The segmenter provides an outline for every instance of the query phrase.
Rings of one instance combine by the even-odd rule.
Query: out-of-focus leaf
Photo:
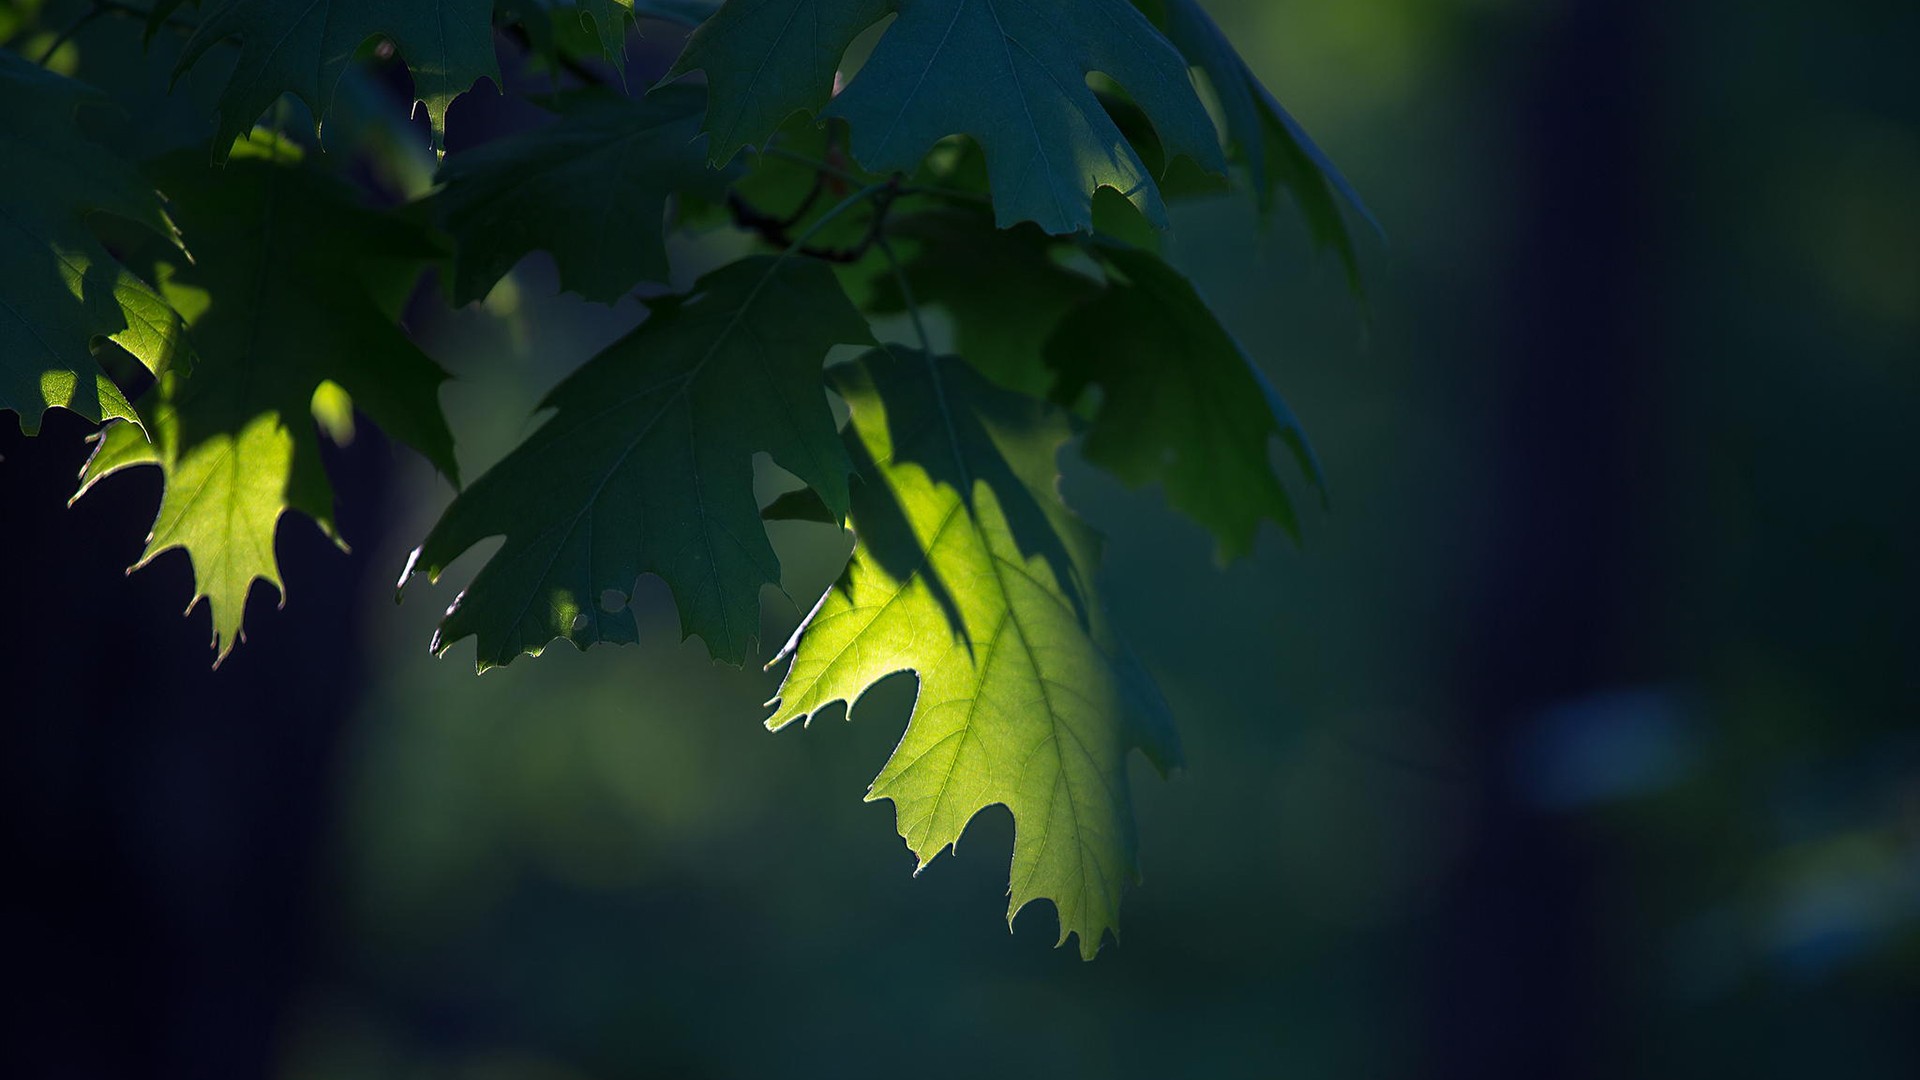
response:
[[[720,5],[720,0],[638,0],[633,5],[633,11],[638,17],[659,19],[689,27],[697,27],[710,18]]]
[[[1060,374],[1053,391],[1057,401],[1076,402],[1090,385],[1100,387],[1100,399],[1083,444],[1085,458],[1133,485],[1162,482],[1171,504],[1214,532],[1222,561],[1250,553],[1260,521],[1271,518],[1297,540],[1299,533],[1295,510],[1271,463],[1271,444],[1276,435],[1324,498],[1325,488],[1320,466],[1291,410],[1184,277],[1153,253],[1102,243],[1093,248],[1109,272],[1108,288],[1066,318],[1047,342],[1046,359]]]
[[[538,52],[553,52],[560,29],[559,19],[574,19],[582,32],[597,40],[605,57],[617,64],[624,62],[625,39],[630,22],[639,18],[656,19],[689,27],[699,26],[719,6],[718,0],[552,0],[501,0],[496,6],[503,21],[519,23],[525,29]]]
[[[1357,256],[1339,204],[1344,201],[1378,233],[1379,226],[1346,179],[1253,73],[1197,0],[1135,0],[1159,24],[1192,65],[1204,72],[1219,98],[1230,144],[1247,170],[1256,202],[1264,214],[1272,208],[1278,188],[1286,190],[1304,217],[1316,247],[1333,250],[1341,260],[1354,294],[1363,292]]]
[[[535,9],[549,19],[568,18],[577,20],[585,27],[590,27],[597,37],[606,56],[618,62],[623,59],[626,30],[633,13],[632,0],[522,0],[524,6]]]
[[[434,149],[443,149],[446,112],[451,101],[484,77],[500,83],[492,36],[493,0],[210,0],[179,62],[179,72],[196,65],[218,42],[238,38],[240,56],[221,98],[214,156],[223,158],[234,139],[248,131],[284,92],[296,95],[310,108],[317,123],[325,123],[339,79],[365,41],[383,36],[391,40],[414,80],[413,98],[427,109]],[[163,0],[153,8],[156,20],[179,6],[181,0]]]

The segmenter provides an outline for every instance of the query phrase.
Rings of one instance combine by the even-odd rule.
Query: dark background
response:
[[[1190,763],[1171,783],[1136,769],[1146,883],[1125,905],[1125,941],[1089,965],[1058,949],[1044,904],[1004,928],[1008,818],[993,810],[917,880],[885,806],[858,801],[902,725],[911,687],[891,685],[848,723],[771,736],[756,724],[776,676],[712,666],[655,592],[642,647],[550,654],[476,679],[469,649],[430,659],[429,627],[478,557],[394,607],[391,582],[448,491],[370,430],[330,458],[349,557],[295,518],[278,535],[289,603],[255,592],[245,644],[216,672],[178,552],[127,578],[158,500],[158,476],[133,471],[68,510],[87,426],[56,414],[32,441],[0,423],[1,799],[5,801],[6,1076],[595,1078],[844,1074],[1168,1076],[1916,1076],[1920,1066],[1920,665],[1913,536],[1920,523],[1920,100],[1911,64],[1920,13],[1911,3],[1652,3],[1647,0],[1222,0],[1209,4],[1256,68],[1364,192],[1390,240],[1363,239],[1371,321],[1285,213],[1263,233],[1237,199],[1178,212],[1173,253],[1302,416],[1333,479],[1334,509],[1308,518],[1301,550],[1269,529],[1254,559],[1218,569],[1200,528],[1068,459],[1066,494],[1110,539],[1105,582],[1119,621],[1176,706]],[[444,395],[471,476],[523,434],[535,395],[640,316],[559,296],[538,257],[480,308],[450,313],[424,295],[408,317],[422,344],[461,378]],[[834,571],[835,543],[803,526],[775,526],[803,607]],[[453,109],[455,141],[527,122],[513,104],[476,92]],[[650,76],[676,32],[650,22],[631,62]],[[799,614],[773,599],[767,637],[781,641]]]

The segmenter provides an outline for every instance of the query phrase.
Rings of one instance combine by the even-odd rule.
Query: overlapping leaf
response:
[[[597,38],[605,55],[618,61],[624,57],[624,39],[633,11],[631,0],[510,0],[499,5],[502,17],[527,24],[536,44],[551,45],[560,19],[574,19],[583,31],[589,31]]]
[[[1135,0],[1138,5],[1152,15],[1191,64],[1205,72],[1218,97],[1230,141],[1247,169],[1257,204],[1264,213],[1273,205],[1276,188],[1286,189],[1305,218],[1315,245],[1335,250],[1344,265],[1351,289],[1361,291],[1356,253],[1339,205],[1343,201],[1378,231],[1378,226],[1346,179],[1248,67],[1197,0]]]
[[[210,0],[180,60],[179,71],[197,64],[219,41],[239,39],[239,58],[221,98],[215,153],[222,156],[235,138],[249,130],[283,93],[292,93],[308,105],[317,121],[323,121],[332,104],[336,85],[362,44],[375,37],[390,38],[413,78],[413,98],[428,111],[434,148],[444,147],[445,118],[450,102],[484,77],[500,82],[492,38],[493,0]],[[164,0],[155,6],[155,19],[178,7],[181,0]]]
[[[720,0],[496,0],[496,17],[503,23],[516,24],[526,32],[529,46],[542,57],[553,58],[565,53],[584,54],[597,44],[602,56],[619,67],[625,64],[625,41],[630,24],[639,19],[655,19],[691,28],[700,24],[718,7]]]
[[[605,610],[603,591],[629,595],[640,573],[656,573],[667,582],[679,607],[684,633],[701,635],[714,657],[739,664],[757,639],[760,589],[779,582],[779,565],[765,534],[752,488],[752,456],[761,451],[812,487],[840,517],[846,513],[849,464],[821,383],[821,364],[832,345],[870,343],[869,330],[823,263],[764,255],[738,261],[702,277],[689,297],[655,300],[649,320],[566,379],[541,404],[556,413],[520,446],[458,497],[416,553],[415,564],[436,578],[451,560],[488,536],[505,535],[505,543],[451,608],[434,641],[437,652],[472,634],[483,671],[563,637],[582,648],[597,641],[632,642],[638,631],[630,609]]]
[[[1007,806],[1016,822],[1008,919],[1034,898],[1051,899],[1059,912],[1061,942],[1077,934],[1082,955],[1091,959],[1116,923],[1123,884],[1137,877],[1136,838],[1125,761],[1135,747],[1164,768],[1178,761],[1178,743],[1159,694],[1114,639],[1091,587],[1099,541],[1058,499],[1054,458],[1068,433],[1063,414],[1034,399],[990,386],[960,361],[882,349],[835,371],[835,386],[853,408],[847,441],[861,468],[850,517],[859,543],[845,574],[820,601],[782,655],[792,659],[768,724],[777,729],[840,701],[854,703],[867,688],[894,672],[915,671],[920,689],[905,734],[867,796],[895,802],[900,832],[923,866],[958,840],[973,815],[996,802]]]
[[[1067,268],[1051,255],[1056,244],[1030,224],[997,230],[986,214],[950,208],[906,216],[889,225],[889,236],[913,248],[903,267],[915,301],[944,308],[953,324],[955,349],[997,384],[1044,397],[1054,381],[1043,362],[1042,349],[1049,335],[1068,311],[1092,298],[1100,289],[1093,279]],[[876,282],[876,310],[903,311],[907,300],[887,274]]]
[[[943,209],[897,220],[889,232],[914,248],[903,269],[916,301],[945,309],[952,322],[956,342],[974,366],[999,384],[1069,405],[1081,405],[1097,385],[1083,454],[1132,485],[1163,483],[1171,503],[1215,532],[1223,561],[1249,553],[1260,522],[1271,519],[1297,537],[1296,511],[1270,460],[1276,435],[1324,497],[1320,468],[1292,412],[1183,276],[1154,253],[1103,239],[1085,245],[1105,271],[1106,287],[1056,258],[1057,251],[1074,246],[1030,229],[995,230],[983,214]],[[874,310],[899,310],[906,299],[882,277],[875,288]]]
[[[711,197],[722,185],[721,175],[708,168],[701,125],[705,96],[698,87],[669,85],[637,100],[603,91],[587,91],[555,99],[558,122],[454,156],[439,171],[442,189],[433,199],[456,248],[453,297],[459,304],[481,298],[522,256],[537,248],[553,253],[563,287],[591,299],[612,301],[641,281],[663,282],[668,279],[664,216],[669,198],[679,192]]]
[[[795,110],[820,113],[830,100],[839,59],[857,35],[890,13],[897,13],[865,66],[824,112],[850,121],[855,158],[874,171],[912,171],[930,148],[949,135],[968,135],[985,149],[998,219],[1003,226],[1031,220],[1053,234],[1091,229],[1093,192],[1105,185],[1126,194],[1156,224],[1165,225],[1164,207],[1154,177],[1106,113],[1085,80],[1096,71],[1123,86],[1151,120],[1170,156],[1185,156],[1217,171],[1225,167],[1216,134],[1174,47],[1124,0],[730,0],[694,34],[674,72],[705,70],[713,99],[708,120],[716,160],[726,161],[743,145],[761,143]]]
[[[656,19],[689,27],[697,27],[713,14],[720,5],[721,0],[636,0],[631,6],[636,17]],[[626,0],[615,0],[622,3]]]
[[[1250,553],[1259,522],[1270,518],[1298,537],[1294,508],[1270,461],[1271,444],[1276,435],[1325,497],[1320,466],[1290,409],[1182,275],[1151,253],[1104,243],[1094,249],[1110,273],[1108,288],[1066,317],[1046,345],[1047,362],[1059,372],[1054,397],[1074,402],[1090,384],[1101,388],[1100,402],[1082,447],[1086,458],[1134,485],[1162,482],[1170,502],[1214,531],[1222,560]]]
[[[287,510],[301,511],[332,535],[332,495],[321,464],[313,414],[316,394],[338,406],[342,392],[389,434],[420,450],[446,475],[455,475],[451,438],[436,401],[445,373],[412,344],[387,312],[436,249],[429,237],[403,222],[363,209],[343,184],[299,162],[293,147],[240,144],[227,166],[209,170],[201,153],[190,151],[162,161],[153,177],[168,193],[196,260],[163,262],[158,275],[166,298],[187,316],[197,362],[191,378],[167,372],[141,410],[154,437],[149,444],[128,424],[109,426],[85,472],[82,494],[110,473],[143,463],[160,466],[166,490],[140,566],[173,547],[184,547],[195,568],[196,594],[210,605],[216,654],[224,658],[239,638],[247,593],[257,579],[284,593],[274,553],[275,526]]]
[[[151,287],[118,263],[99,242],[86,219],[95,212],[121,218],[171,242],[175,232],[153,187],[130,165],[80,134],[75,113],[82,105],[106,100],[97,90],[36,67],[8,51],[0,50],[0,185],[0,410],[15,409],[26,432],[36,432],[44,409],[60,405],[93,420],[135,417],[132,407],[92,356],[95,339],[110,338],[155,372],[163,371],[181,348],[178,317]]]

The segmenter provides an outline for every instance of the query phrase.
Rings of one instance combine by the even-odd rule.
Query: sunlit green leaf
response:
[[[216,657],[224,658],[240,637],[246,597],[256,579],[285,594],[274,552],[275,529],[285,511],[297,509],[333,536],[331,489],[321,464],[313,407],[322,386],[322,412],[338,430],[344,395],[390,435],[418,449],[450,478],[455,472],[451,438],[436,402],[443,371],[410,342],[385,311],[396,297],[372,293],[373,284],[403,289],[437,248],[424,233],[398,220],[362,208],[344,184],[302,163],[291,146],[243,144],[226,166],[210,169],[201,153],[190,150],[161,161],[152,174],[167,193],[196,259],[164,259],[158,265],[161,291],[186,317],[198,361],[190,378],[170,370],[140,407],[154,438],[148,445],[129,424],[108,427],[84,476],[82,494],[113,472],[138,464],[158,464],[167,477],[160,510],[139,566],[178,546],[193,560],[197,600],[210,604]]]
[[[117,262],[95,236],[87,220],[93,212],[122,218],[170,241],[175,234],[154,189],[134,167],[83,136],[75,123],[80,106],[106,100],[97,90],[31,65],[11,52],[0,50],[0,187],[0,410],[14,409],[28,434],[38,430],[43,411],[59,405],[92,420],[135,417],[124,396],[93,358],[93,341],[108,337],[157,373],[165,369],[181,349],[178,317],[151,287]]]
[[[835,386],[853,408],[847,442],[860,467],[851,518],[858,545],[845,574],[821,599],[781,656],[792,660],[767,723],[775,729],[808,718],[834,702],[856,702],[865,690],[892,673],[914,671],[920,690],[904,736],[867,795],[895,802],[900,832],[923,866],[956,842],[975,814],[995,803],[1007,806],[1016,822],[1008,919],[1033,899],[1051,899],[1060,915],[1060,942],[1075,934],[1087,959],[1117,927],[1122,887],[1139,876],[1126,758],[1137,747],[1164,769],[1177,762],[1180,750],[1162,699],[1105,622],[1093,584],[1100,542],[1058,499],[1055,455],[1069,433],[1063,414],[1032,398],[992,387],[961,362],[903,350],[881,350],[835,370]]]

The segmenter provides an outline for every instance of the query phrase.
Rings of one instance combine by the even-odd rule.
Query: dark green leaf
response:
[[[632,7],[637,16],[672,22],[688,27],[697,27],[710,18],[720,5],[720,0],[638,0]]]
[[[584,30],[590,28],[597,37],[606,56],[618,62],[624,59],[624,44],[627,27],[632,15],[632,0],[525,0],[526,6],[535,9],[550,19],[570,18],[577,21]]]
[[[1272,439],[1277,435],[1324,498],[1325,487],[1319,464],[1290,409],[1185,278],[1151,252],[1100,244],[1095,250],[1111,273],[1107,290],[1066,318],[1046,345],[1047,361],[1060,373],[1054,396],[1065,403],[1078,400],[1089,385],[1102,392],[1082,449],[1087,459],[1134,485],[1162,482],[1170,503],[1214,531],[1223,561],[1249,553],[1260,521],[1271,518],[1297,539],[1298,525],[1294,508],[1270,461]]]
[[[181,72],[199,62],[214,45],[230,38],[239,38],[239,58],[221,98],[214,155],[223,159],[232,140],[249,130],[283,93],[292,93],[306,103],[318,123],[324,121],[333,101],[336,84],[362,45],[376,36],[389,38],[413,75],[413,98],[427,109],[435,149],[443,148],[445,116],[451,101],[484,77],[500,84],[492,37],[493,0],[211,0],[180,61]],[[156,13],[179,6],[175,1],[156,5]]]
[[[605,611],[600,598],[608,589],[629,596],[640,573],[658,573],[676,597],[685,634],[702,636],[714,657],[739,664],[757,639],[760,589],[779,582],[779,565],[761,524],[752,486],[752,455],[763,451],[814,489],[844,518],[849,468],[821,382],[821,364],[832,345],[870,343],[869,331],[824,264],[767,255],[741,260],[701,278],[690,296],[655,299],[649,320],[561,383],[540,405],[557,411],[522,444],[457,498],[415,555],[416,564],[436,578],[454,558],[488,536],[505,535],[506,542],[451,608],[434,641],[436,652],[475,635],[480,669],[539,652],[558,637],[583,648],[597,641],[634,642],[638,628],[630,610]]]
[[[1066,267],[1052,255],[1058,244],[1030,223],[1000,230],[986,213],[951,208],[910,215],[891,223],[887,232],[907,249],[904,271],[916,302],[945,309],[953,325],[955,350],[996,383],[1037,396],[1046,396],[1054,378],[1042,361],[1042,346],[1065,314],[1100,291],[1097,282]],[[889,273],[876,279],[873,308],[881,312],[904,311],[905,300]]]
[[[743,145],[760,143],[796,110],[843,117],[852,125],[854,155],[870,170],[912,172],[935,143],[950,135],[968,135],[985,150],[1000,225],[1032,220],[1053,234],[1092,229],[1092,193],[1111,186],[1136,203],[1154,224],[1165,226],[1164,207],[1153,176],[1086,85],[1088,73],[1101,72],[1122,86],[1149,116],[1170,156],[1186,156],[1215,171],[1225,168],[1216,135],[1175,48],[1126,0],[892,0],[730,0],[696,32],[674,72],[705,70],[713,98],[708,121],[716,160],[727,160]],[[864,68],[828,106],[839,58],[860,32],[895,10],[899,17],[885,32]]]
[[[1220,101],[1230,142],[1248,171],[1257,204],[1264,214],[1273,206],[1276,188],[1284,188],[1292,197],[1306,221],[1315,246],[1337,252],[1355,295],[1362,291],[1356,252],[1338,203],[1345,201],[1377,231],[1379,227],[1345,178],[1252,72],[1197,0],[1137,0],[1144,9],[1159,9],[1159,22],[1190,63],[1205,72]]]
[[[453,296],[457,304],[479,299],[527,253],[539,247],[553,253],[562,287],[594,300],[613,301],[641,281],[664,282],[668,279],[664,218],[669,198],[679,191],[711,196],[723,186],[723,178],[706,167],[705,136],[700,131],[705,95],[697,86],[663,86],[639,101],[599,90],[557,98],[558,123],[494,142],[446,160],[438,175],[442,188],[431,200],[456,245]]]

